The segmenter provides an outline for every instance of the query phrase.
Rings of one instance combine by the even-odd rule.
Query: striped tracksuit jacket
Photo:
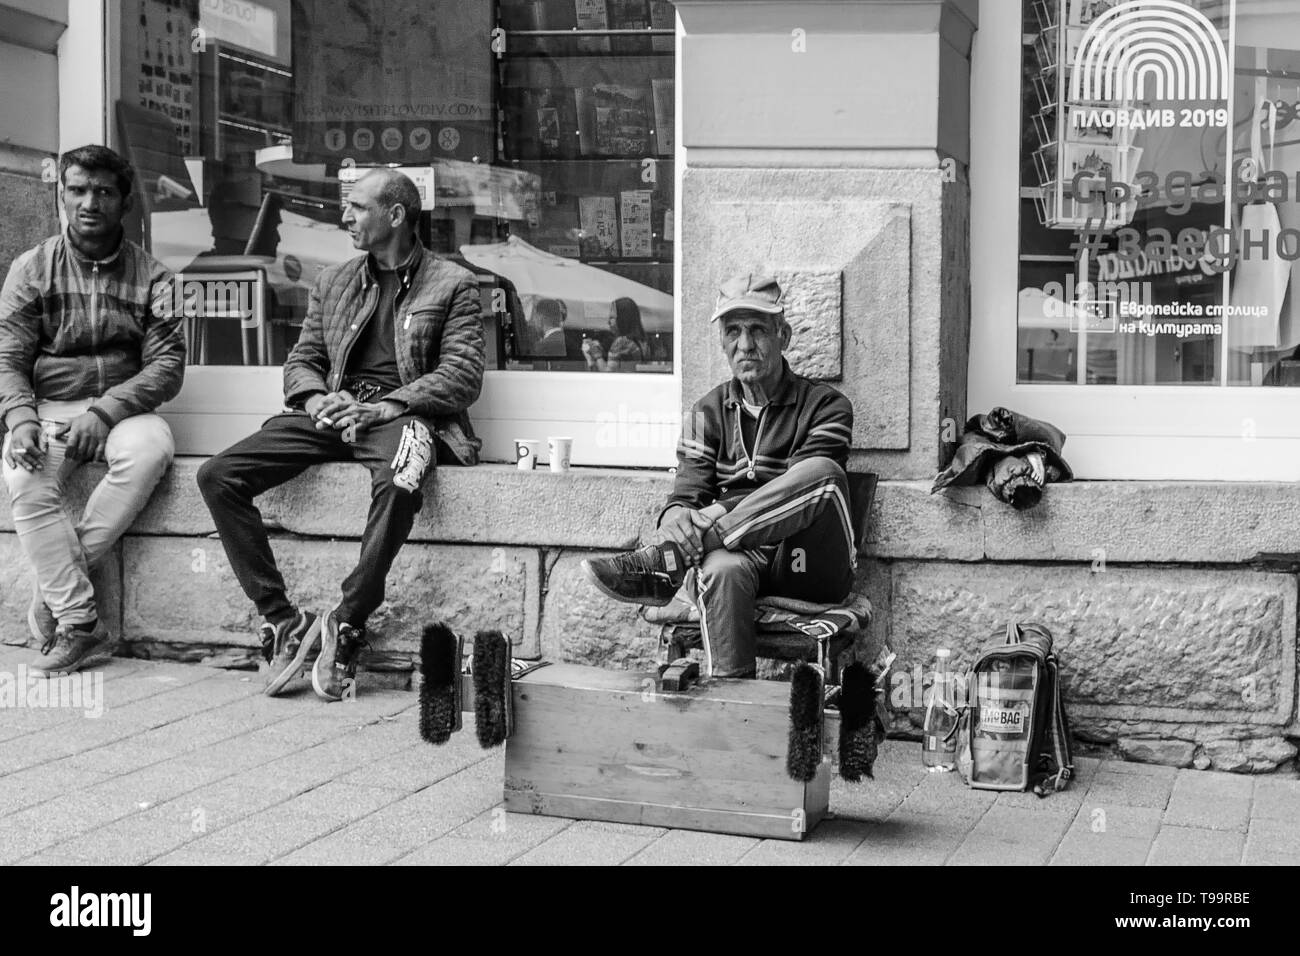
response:
[[[755,670],[754,600],[761,594],[774,594],[822,603],[839,603],[852,587],[856,552],[844,470],[852,436],[853,410],[849,400],[832,387],[794,375],[785,363],[781,384],[756,419],[743,406],[740,384],[734,379],[712,390],[696,403],[684,422],[678,449],[678,467],[674,489],[663,512],[676,505],[699,509],[716,502],[728,510],[715,524],[724,548],[709,552],[688,583],[700,609],[707,670],[715,676],[748,676]]]

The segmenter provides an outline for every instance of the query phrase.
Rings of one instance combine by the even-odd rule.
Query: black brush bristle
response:
[[[509,642],[500,631],[480,631],[475,635],[472,666],[475,692],[475,713],[477,734],[480,745],[485,749],[501,745],[508,735],[507,699],[511,655]]]
[[[821,762],[821,719],[822,677],[820,671],[812,665],[805,662],[797,665],[792,675],[790,697],[790,724],[787,757],[787,773],[794,780],[806,783],[815,777]]]
[[[875,722],[875,681],[867,667],[858,661],[843,669],[840,701],[839,770],[841,777],[847,781],[856,782],[864,777],[873,778],[873,768],[878,752],[878,743]]]
[[[433,624],[426,627],[422,635],[420,670],[422,677],[419,699],[419,727],[421,738],[432,744],[443,744],[449,740],[455,728],[457,716],[455,694],[455,682],[459,680],[460,666],[457,637],[445,624]]]

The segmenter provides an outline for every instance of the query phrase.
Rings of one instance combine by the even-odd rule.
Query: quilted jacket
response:
[[[481,446],[470,425],[467,410],[480,394],[486,360],[478,284],[472,272],[434,256],[417,243],[412,259],[400,273],[405,292],[395,324],[395,350],[402,387],[384,397],[406,404],[408,412],[430,419],[435,431],[461,464],[476,464]],[[286,404],[301,408],[311,395],[341,389],[349,354],[375,311],[380,293],[372,258],[368,253],[322,271],[314,285],[300,336],[283,368]]]
[[[94,405],[114,423],[133,415],[151,411],[180,392],[185,370],[185,344],[181,317],[153,305],[169,300],[171,274],[139,246],[124,238],[114,254],[98,262],[82,256],[64,235],[56,235],[16,257],[0,294],[0,422],[11,427],[21,421],[37,419],[37,401],[94,399]]]

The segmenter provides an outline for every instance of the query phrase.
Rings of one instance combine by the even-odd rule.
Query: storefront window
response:
[[[133,231],[166,266],[201,284],[207,297],[187,323],[192,364],[218,366],[281,365],[300,332],[311,284],[321,270],[358,254],[340,225],[341,196],[357,173],[377,163],[409,171],[426,196],[419,234],[429,248],[478,274],[492,371],[667,373],[673,370],[673,137],[674,17],[667,0],[168,0],[123,0],[120,89],[113,116],[115,141],[141,172],[144,202]]]
[[[1197,0],[1139,3],[1116,0],[1024,0],[1022,107],[1017,382],[1110,385],[1223,385],[1268,387],[1300,385],[1300,138],[1300,11],[1266,0]]]

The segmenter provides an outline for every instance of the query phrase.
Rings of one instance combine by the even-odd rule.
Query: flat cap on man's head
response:
[[[714,312],[710,318],[711,323],[731,311],[750,310],[770,315],[780,315],[784,314],[783,293],[776,279],[769,275],[751,272],[730,277],[720,288]]]

